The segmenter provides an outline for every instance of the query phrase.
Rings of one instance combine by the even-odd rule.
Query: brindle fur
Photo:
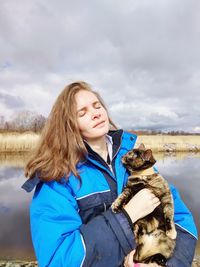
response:
[[[150,149],[146,150],[143,144],[137,149],[133,149],[123,156],[122,162],[130,172],[127,184],[123,192],[115,201],[112,205],[112,210],[115,212],[120,212],[125,204],[127,204],[132,197],[139,191],[144,188],[148,188],[160,199],[161,203],[152,213],[134,223],[133,226],[136,244],[137,244],[136,251],[134,255],[134,261],[147,263],[151,262],[155,262],[165,267],[166,260],[172,256],[175,245],[176,233],[173,217],[174,213],[173,201],[168,184],[160,174],[152,172],[152,174],[145,174],[145,172],[155,164],[155,160]]]

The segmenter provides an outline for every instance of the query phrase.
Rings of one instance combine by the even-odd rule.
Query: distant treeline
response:
[[[34,132],[37,133],[41,132],[47,120],[47,118],[40,114],[34,113],[36,112],[26,111],[20,111],[10,120],[5,120],[4,116],[0,115],[0,132],[17,132],[22,133],[28,131]],[[137,130],[131,129],[127,131],[134,133],[138,135],[160,135],[158,134],[167,135],[175,135],[173,136],[180,135],[200,135],[200,133],[191,133],[180,130],[167,131],[169,132],[158,130]]]
[[[171,131],[167,131],[169,132],[158,130],[160,131],[152,130],[129,130],[129,132],[134,133],[137,135],[173,135],[171,136],[183,135],[187,136],[188,135],[200,135],[200,133],[196,133],[186,132],[181,130],[179,131],[180,130],[174,131],[175,130]]]
[[[33,112],[29,111],[20,111],[22,112],[18,112],[11,120],[5,120],[4,116],[1,116],[0,114],[0,132],[24,132],[28,131],[37,132],[35,133],[41,132],[41,131],[43,128],[47,119],[42,115],[41,114],[37,114]]]

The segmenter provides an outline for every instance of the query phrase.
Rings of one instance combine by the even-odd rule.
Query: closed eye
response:
[[[78,117],[83,117],[86,113],[86,111],[84,110],[80,110],[78,113]]]
[[[78,110],[77,114],[79,118],[80,117],[83,117],[86,113],[88,109],[88,107],[83,107],[82,109]],[[102,106],[100,102],[98,101],[94,101],[96,102],[92,103],[92,107],[95,109],[99,109],[103,107]]]
[[[101,103],[99,102],[95,102],[94,104],[94,108],[99,109],[102,107]]]

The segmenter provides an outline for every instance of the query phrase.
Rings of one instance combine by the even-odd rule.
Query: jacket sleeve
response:
[[[86,247],[86,253],[84,262],[83,267],[96,266],[103,267],[112,266],[121,266],[125,256],[132,250],[135,248],[135,244],[132,230],[128,221],[126,217],[123,213],[114,214],[111,210],[109,210],[96,217],[88,223],[81,226],[81,232],[83,236]]]
[[[40,267],[64,267],[68,266],[75,267],[85,266],[89,267],[106,266],[120,266],[125,256],[133,249],[135,245],[132,231],[127,219],[123,213],[115,214],[110,210],[96,217],[86,224],[82,224],[78,211],[77,203],[75,199],[68,188],[55,182],[53,183],[40,183],[37,187],[32,201],[30,210],[31,226],[31,232],[35,253]]]
[[[30,209],[30,214],[31,232],[34,249],[40,267],[64,267],[69,266],[76,267],[81,266],[84,254],[84,248],[82,238],[79,229],[81,224],[81,220],[77,212],[75,200],[64,186],[53,183],[39,183],[34,194]]]
[[[176,245],[174,253],[171,259],[168,260],[167,265],[167,266],[172,267],[190,267],[194,256],[197,239],[197,230],[191,213],[182,200],[178,192],[174,186],[170,185],[174,201],[174,210],[175,212],[174,217],[177,233]]]

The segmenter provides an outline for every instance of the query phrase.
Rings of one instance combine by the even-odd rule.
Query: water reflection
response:
[[[23,168],[28,157],[28,154],[0,154],[0,223],[1,227],[0,236],[0,258],[35,260],[35,259],[30,237],[29,224],[29,204],[32,197],[32,193],[27,193],[21,189],[21,186],[25,180],[23,173]],[[200,225],[199,221],[200,207],[198,197],[200,185],[199,171],[200,165],[200,153],[180,153],[166,154],[160,153],[155,155],[157,162],[157,168],[169,182],[174,184],[179,190],[184,201],[191,210],[197,223],[199,232],[200,232]],[[198,246],[198,254],[200,250]]]
[[[25,181],[22,168],[24,165],[24,156],[19,155],[13,156],[15,155],[1,155],[0,176],[0,223],[1,227],[0,236],[0,258],[5,259],[26,259],[28,260],[35,259],[31,242],[29,226],[29,205],[32,195],[33,194],[28,194],[20,188],[23,182]],[[9,162],[8,157],[10,160]]]
[[[17,167],[22,168],[24,167],[26,162],[29,158],[31,155],[30,151],[25,153],[0,153],[0,166],[7,167]]]
[[[200,153],[175,153],[164,157],[163,155],[155,154],[157,161],[156,165],[160,173],[171,183],[178,188],[180,194],[183,200],[187,206],[192,212],[196,224],[198,229],[198,233],[200,233],[200,223],[199,219],[200,209],[200,201],[198,196],[200,193],[200,177],[199,173],[200,163]],[[200,254],[200,242],[198,242],[197,252]]]

